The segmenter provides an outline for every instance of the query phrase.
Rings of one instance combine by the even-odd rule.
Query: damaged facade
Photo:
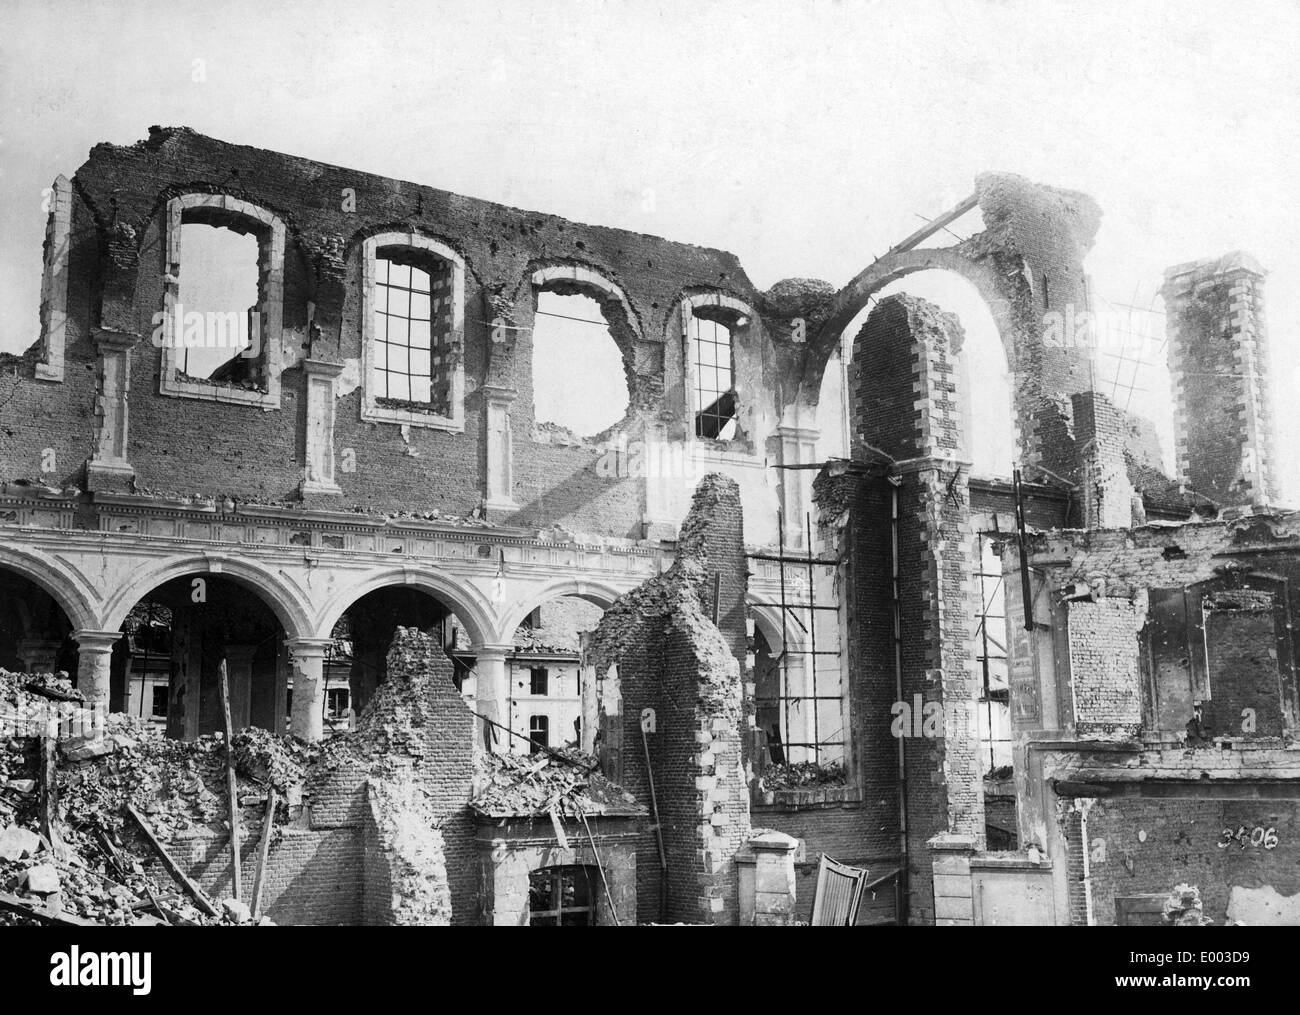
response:
[[[313,746],[270,853],[272,919],[308,923],[789,924],[809,919],[820,856],[869,869],[860,923],[1112,922],[1130,897],[1199,881],[1207,915],[1258,912],[1300,889],[1270,869],[1232,880],[1233,849],[1141,851],[1128,834],[1204,836],[1211,825],[1284,828],[1295,705],[1290,619],[1291,519],[1264,513],[1276,499],[1260,268],[1243,255],[1169,269],[1170,366],[1179,399],[1177,477],[1163,475],[1150,426],[1091,389],[1091,348],[1053,331],[1051,321],[1091,306],[1084,261],[1101,218],[1088,196],[986,173],[970,198],[876,260],[844,288],[795,277],[758,292],[732,254],[512,208],[205,137],[185,128],[156,128],[134,146],[102,145],[51,193],[39,340],[0,370],[0,667],[22,673],[68,672],[83,700],[185,745],[211,744],[223,724],[222,672],[233,723]],[[1012,373],[1020,484],[970,473],[973,402],[961,322],[920,298],[876,294],[906,274],[939,268],[966,279],[988,303]],[[619,390],[569,390],[567,398],[627,406],[620,419],[593,436],[545,417],[538,370],[547,296],[583,297],[622,369]],[[171,846],[191,877],[221,896],[223,832],[197,826]],[[205,245],[220,241],[244,256],[238,306],[212,308],[205,289]],[[944,225],[977,210],[985,228],[952,247],[923,247]],[[828,462],[822,428],[848,429],[850,453]],[[830,370],[849,393],[841,406],[820,404]],[[1025,627],[1020,548],[1028,562],[1032,625]],[[1255,715],[1249,735],[1228,732],[1243,708]],[[1207,364],[1235,380],[1206,388]],[[1203,632],[1205,652],[1177,654]]]

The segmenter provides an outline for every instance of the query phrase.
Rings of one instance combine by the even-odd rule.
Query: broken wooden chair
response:
[[[838,862],[823,853],[820,861],[810,926],[853,926],[856,922],[868,870]]]

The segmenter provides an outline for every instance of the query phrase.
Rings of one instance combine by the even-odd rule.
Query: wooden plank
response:
[[[260,919],[266,870],[271,842],[274,831],[274,821],[277,803],[277,790],[272,786],[268,791],[267,806],[255,877],[251,907],[252,919],[256,921]]]
[[[55,912],[17,896],[0,891],[0,909],[34,919],[41,923],[53,926],[76,927],[75,928],[104,926],[94,921],[63,912]]]
[[[237,900],[242,900],[241,845],[240,834],[238,792],[232,744],[233,735],[227,665],[226,659],[222,658],[219,667],[220,690],[223,710],[227,781],[231,835],[233,896]]]
[[[157,838],[146,818],[137,811],[133,805],[127,804],[126,810],[144,834],[148,842],[158,856],[164,867],[194,901],[200,909],[212,916],[220,916],[218,908],[196,883],[191,880],[177,864]]]
[[[100,828],[96,830],[97,840],[101,849],[106,855],[120,882],[128,887],[128,870],[119,853],[105,831]],[[158,900],[146,883],[143,887],[148,902],[131,907],[137,910],[141,905],[151,907],[157,912],[162,924],[170,925],[170,921],[166,913],[162,908]]]
[[[39,819],[40,832],[56,856],[62,858],[66,856],[66,851],[59,833],[57,814],[58,795],[57,778],[57,739],[51,736],[45,736],[40,739],[41,758],[39,771],[40,777]]]
[[[978,205],[978,195],[972,194],[952,209],[936,218],[932,219],[924,226],[888,250],[885,256],[914,248],[921,242],[973,209]]]

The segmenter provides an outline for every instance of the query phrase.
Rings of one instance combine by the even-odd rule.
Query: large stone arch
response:
[[[103,630],[115,631],[122,625],[132,607],[151,591],[173,579],[189,575],[213,575],[228,579],[249,589],[272,610],[288,638],[310,638],[314,631],[311,606],[295,585],[254,561],[218,554],[192,554],[163,560],[142,569],[131,581],[109,597],[103,609]]]
[[[756,628],[762,633],[774,658],[779,656],[788,646],[791,654],[801,652],[804,647],[804,640],[799,631],[797,625],[786,623],[784,638],[782,634],[781,607],[758,603],[751,597],[748,603],[749,611],[754,619]]]
[[[516,630],[532,610],[554,599],[569,596],[583,599],[606,610],[618,599],[628,592],[630,588],[621,589],[607,583],[574,577],[557,579],[530,591],[514,608],[507,613],[498,631],[497,642],[510,643]]]
[[[105,608],[97,594],[76,571],[55,557],[36,551],[0,546],[0,566],[24,577],[50,595],[66,615],[74,630],[83,629],[97,630],[101,628],[100,620]]]
[[[1009,367],[1017,379],[1017,390],[1021,379],[1021,355],[1026,339],[1033,335],[1031,285],[1025,273],[1005,275],[990,260],[974,259],[957,248],[935,248],[902,251],[886,255],[865,268],[835,296],[829,315],[811,342],[800,399],[808,410],[815,412],[825,366],[839,345],[843,332],[880,289],[910,274],[928,270],[942,270],[954,273],[973,285],[987,305],[997,327]]]
[[[493,642],[497,626],[494,620],[495,612],[488,600],[471,587],[441,572],[425,567],[407,565],[377,569],[360,575],[354,575],[319,608],[312,624],[313,636],[322,639],[330,638],[334,627],[345,612],[360,598],[371,592],[390,587],[407,587],[425,591],[447,606],[462,624],[475,645]]]

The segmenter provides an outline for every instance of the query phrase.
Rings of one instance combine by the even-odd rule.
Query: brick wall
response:
[[[1134,604],[1126,600],[1105,599],[1095,602],[1070,602],[1068,611],[1070,660],[1074,691],[1075,727],[1080,736],[1122,739],[1136,735],[1142,722],[1140,679],[1138,660],[1138,618]]]
[[[1095,923],[1102,926],[1115,924],[1114,896],[1171,891],[1176,884],[1186,883],[1199,887],[1206,917],[1222,926],[1234,887],[1253,889],[1271,888],[1283,897],[1300,894],[1300,842],[1294,832],[1300,825],[1300,802],[1294,799],[1221,800],[1189,798],[1155,799],[1122,796],[1097,799],[1088,810],[1089,871]],[[1271,850],[1249,840],[1256,827],[1277,834],[1277,845]],[[1222,847],[1224,828],[1234,833],[1243,826],[1247,829],[1245,849],[1236,839]],[[1071,872],[1082,871],[1077,833],[1071,840]]]
[[[0,427],[0,475],[85,487],[83,467],[95,444],[97,355],[91,335],[97,327],[140,337],[130,351],[129,438],[126,450],[138,490],[221,496],[261,503],[298,502],[306,436],[304,355],[343,364],[334,409],[334,447],[340,462],[346,449],[355,467],[335,471],[343,496],[307,493],[307,506],[374,512],[432,512],[467,517],[479,506],[485,491],[485,404],[480,388],[486,382],[518,392],[510,410],[517,512],[501,520],[528,526],[559,524],[577,532],[641,537],[643,482],[598,471],[599,451],[591,446],[565,447],[534,440],[531,363],[532,271],[545,264],[590,269],[623,289],[627,305],[605,299],[602,306],[617,309],[611,332],[628,365],[634,411],[619,429],[638,441],[645,418],[671,416],[683,427],[685,407],[664,398],[664,335],[683,289],[708,279],[708,287],[756,304],[760,299],[733,255],[616,229],[588,226],[281,154],[217,141],[184,128],[165,128],[132,146],[97,145],[74,177],[65,380],[58,385],[31,381],[37,349],[25,358],[11,398],[0,399],[0,418],[24,425]],[[160,351],[150,343],[154,315],[164,306],[166,204],[170,197],[191,192],[226,194],[270,211],[285,224],[281,396],[278,410],[159,395]],[[391,230],[415,232],[444,242],[465,261],[464,433],[361,420],[361,263],[364,238]],[[505,313],[515,328],[508,342],[492,341],[492,320]],[[42,475],[42,450],[54,451],[51,470]],[[42,438],[32,441],[34,419]]]
[[[664,887],[654,835],[644,835],[638,846],[638,911],[642,919],[733,925],[738,918],[737,876],[733,857],[749,835],[749,792],[742,766],[742,731],[747,729],[740,676],[747,640],[743,609],[746,574],[739,489],[733,480],[712,473],[701,481],[682,529],[673,568],[612,604],[593,637],[587,660],[602,672],[617,663],[621,713],[602,715],[602,739],[621,743],[621,771],[606,773],[643,801],[650,800],[652,775],[668,862]],[[656,730],[643,747],[640,717],[646,707],[656,711]],[[715,588],[720,589],[717,626],[712,621]]]

